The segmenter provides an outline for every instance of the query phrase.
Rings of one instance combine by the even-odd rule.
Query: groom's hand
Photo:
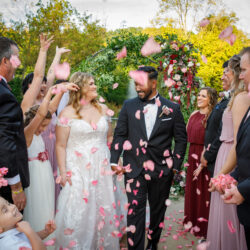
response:
[[[112,172],[113,171],[114,171],[116,175],[121,175],[125,173],[126,171],[120,166],[111,165]]]

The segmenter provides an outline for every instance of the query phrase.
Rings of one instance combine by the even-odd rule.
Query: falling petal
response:
[[[172,168],[173,164],[173,161],[171,157],[167,158],[166,160],[168,168]]]
[[[66,62],[62,63],[64,64],[59,64],[55,65],[54,70],[55,75],[57,79],[65,80],[69,77],[70,73],[70,65]]]
[[[117,54],[117,60],[119,60],[127,56],[127,50],[125,46],[124,46],[121,51]]]
[[[72,234],[74,231],[74,229],[73,229],[68,228],[64,230],[64,235],[72,235]]]
[[[228,220],[227,223],[228,228],[231,233],[235,233],[236,231],[233,225],[232,221]]]
[[[45,246],[53,246],[55,244],[55,240],[57,239],[54,238],[49,240],[45,242],[44,241]]]
[[[201,57],[203,62],[206,64],[207,64],[207,59],[205,55],[202,55]]]
[[[166,198],[165,204],[166,206],[170,206],[171,204],[171,200],[167,199]]]
[[[219,36],[220,39],[224,39],[228,37],[232,34],[233,30],[232,26],[229,26],[221,32]]]
[[[195,154],[190,155],[196,160],[198,160],[198,156],[199,155]]]
[[[108,109],[106,113],[108,116],[112,117],[114,115],[114,111],[110,109]]]
[[[132,148],[132,144],[127,140],[126,140],[123,145],[123,149],[126,150],[131,150]]]
[[[205,19],[202,20],[199,25],[201,26],[199,27],[204,27],[208,25],[210,22],[209,20],[205,18]]]
[[[140,112],[142,111],[138,110],[137,110],[135,114],[136,119],[140,120]]]
[[[114,83],[112,87],[113,90],[117,88],[119,85],[118,83]]]
[[[150,175],[146,174],[144,176],[146,180],[149,180],[147,181],[151,180],[151,179]]]
[[[99,102],[104,103],[105,101],[105,100],[101,95],[99,98]]]
[[[130,70],[129,75],[135,82],[140,84],[141,85],[146,85],[148,80],[148,74],[146,72],[142,71],[134,70],[136,71],[131,71]]]
[[[160,44],[159,44],[155,41],[153,37],[150,37],[145,43],[141,49],[141,54],[144,56],[148,56],[152,54],[159,53],[161,52],[161,48]]]

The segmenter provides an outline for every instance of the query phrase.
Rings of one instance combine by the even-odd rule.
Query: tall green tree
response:
[[[16,41],[20,47],[20,54],[22,61],[22,75],[33,70],[39,49],[39,33],[44,32],[51,34],[49,35],[54,35],[54,42],[51,47],[48,54],[48,64],[51,62],[54,55],[56,46],[70,48],[72,52],[64,56],[64,60],[67,60],[73,67],[79,63],[83,59],[92,54],[103,46],[105,37],[106,31],[103,27],[99,25],[98,21],[92,20],[91,15],[81,14],[66,0],[50,0],[45,3],[40,0],[36,4],[36,10],[32,12],[32,11],[26,13],[25,20],[13,21],[11,23],[7,28],[3,21],[4,28],[0,28],[0,34],[8,37]]]

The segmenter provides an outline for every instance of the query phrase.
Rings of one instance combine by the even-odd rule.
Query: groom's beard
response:
[[[152,89],[148,91],[150,92],[143,92],[145,93],[145,97],[141,98],[140,99],[139,94],[138,96],[140,100],[144,101],[148,100],[148,97],[152,94],[152,90]],[[137,93],[138,95],[138,92]]]

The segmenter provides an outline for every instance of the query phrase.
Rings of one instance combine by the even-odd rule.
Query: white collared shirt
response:
[[[0,80],[3,79],[7,84],[7,82],[6,78],[1,75],[0,76]]]
[[[148,104],[144,106],[144,112],[145,124],[147,136],[148,140],[149,139],[153,129],[155,123],[158,110],[158,107],[156,103],[154,104]],[[152,98],[150,100],[154,99],[158,95],[158,91],[157,94]]]
[[[0,234],[0,250],[17,250],[21,247],[23,247],[32,248],[28,239],[25,234],[20,232],[15,228],[14,228]]]

